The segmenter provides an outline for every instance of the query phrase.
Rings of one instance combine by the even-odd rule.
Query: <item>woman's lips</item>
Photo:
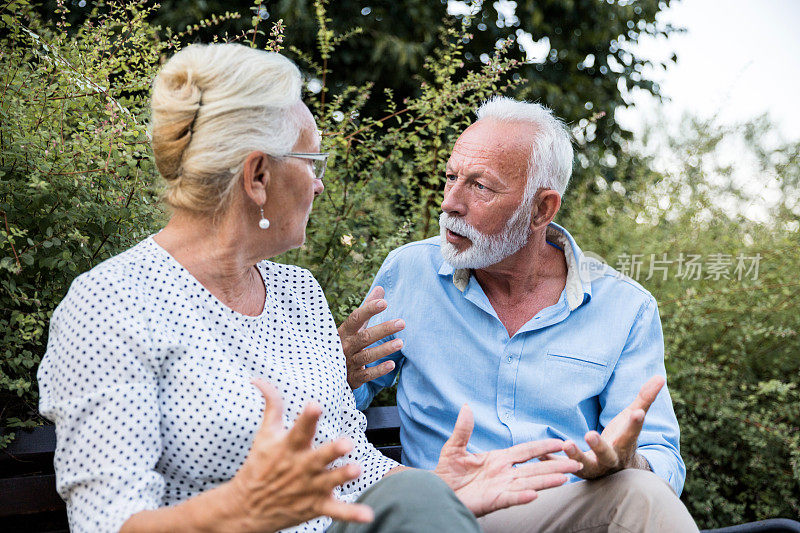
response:
[[[468,238],[462,235],[458,234],[454,232],[447,228],[446,233],[446,238],[448,242],[455,245],[458,244],[462,244],[466,243],[471,242]]]

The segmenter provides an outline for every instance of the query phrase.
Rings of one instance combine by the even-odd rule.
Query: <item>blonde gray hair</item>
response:
[[[570,134],[564,122],[555,116],[550,109],[539,104],[516,100],[507,97],[495,96],[483,103],[477,111],[478,120],[491,119],[503,122],[522,122],[534,125],[537,131],[531,140],[531,152],[527,182],[523,201],[531,201],[536,192],[540,188],[553,189],[563,196],[572,173],[573,151]]]
[[[192,44],[172,56],[162,67],[153,84],[151,129],[153,150],[158,170],[166,182],[164,200],[169,206],[206,214],[214,214],[225,210],[229,203],[244,161],[249,153],[257,150],[277,157],[289,152],[299,137],[301,121],[290,108],[300,101],[301,83],[300,71],[290,60],[279,54],[255,49],[237,44]]]

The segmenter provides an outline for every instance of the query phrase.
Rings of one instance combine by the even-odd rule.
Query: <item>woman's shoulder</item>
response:
[[[160,271],[158,258],[154,256],[153,243],[148,238],[117,255],[111,257],[96,265],[88,271],[81,274],[74,279],[60,307],[67,306],[76,301],[83,302],[89,300],[104,299],[112,296],[118,300],[127,300],[133,298],[141,292],[141,288],[154,273]]]
[[[318,285],[317,281],[308,269],[296,265],[280,263],[267,260],[263,260],[258,264],[274,278],[285,283],[311,284]]]
[[[279,287],[284,291],[288,289],[303,297],[310,295],[325,299],[322,289],[319,283],[313,275],[308,269],[295,265],[279,263],[265,260],[259,263],[266,274],[264,280],[275,288]]]

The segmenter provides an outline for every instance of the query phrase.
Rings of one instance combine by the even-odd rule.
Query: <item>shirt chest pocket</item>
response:
[[[600,394],[605,386],[610,372],[608,364],[602,357],[592,354],[558,350],[549,350],[545,359],[545,374],[554,389],[561,392],[557,393],[571,405],[575,405]]]

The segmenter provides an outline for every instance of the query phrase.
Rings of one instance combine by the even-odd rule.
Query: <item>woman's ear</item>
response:
[[[243,166],[242,179],[245,192],[248,197],[258,206],[263,206],[267,198],[267,189],[269,185],[271,177],[270,170],[271,170],[272,160],[268,155],[262,152],[254,151],[247,156]]]

